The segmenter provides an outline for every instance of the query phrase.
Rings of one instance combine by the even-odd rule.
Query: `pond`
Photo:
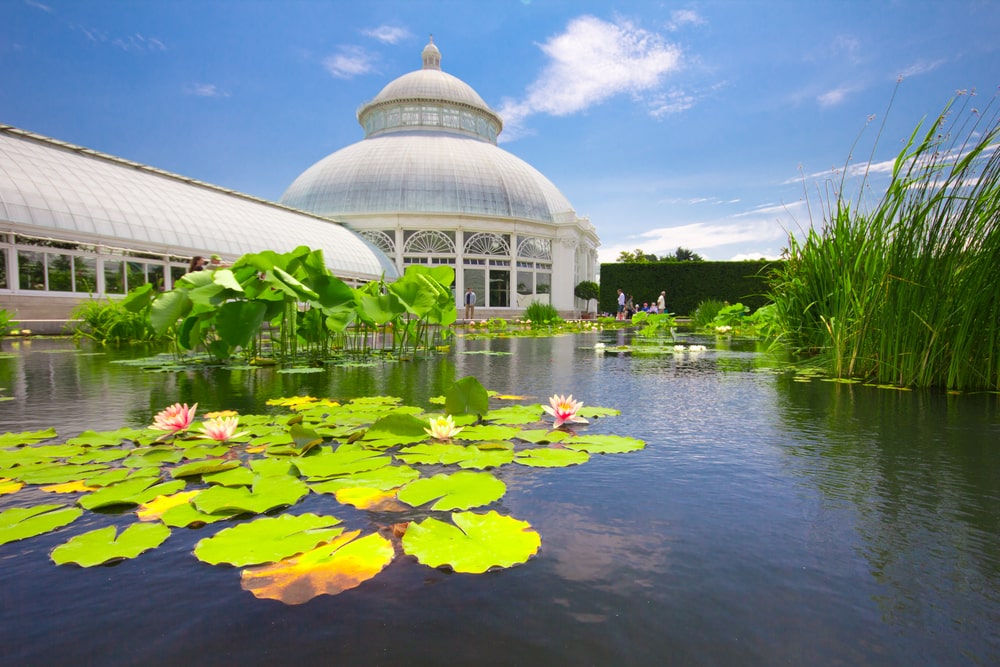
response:
[[[267,398],[303,394],[341,398],[388,394],[425,408],[457,379],[472,374],[487,388],[544,403],[552,393],[571,393],[587,405],[619,408],[622,414],[593,421],[584,431],[637,437],[648,443],[642,452],[594,456],[584,465],[554,469],[503,466],[507,494],[491,506],[532,524],[542,536],[541,550],[523,565],[479,575],[451,573],[399,556],[376,577],[350,590],[295,606],[255,598],[240,587],[238,569],[208,566],[192,557],[193,544],[220,528],[177,529],[160,548],[110,567],[55,566],[48,553],[70,535],[128,516],[98,515],[60,531],[0,546],[0,664],[175,665],[779,665],[984,665],[1000,663],[1000,414],[997,395],[908,392],[832,382],[782,372],[752,344],[701,340],[709,349],[657,357],[596,355],[594,344],[628,341],[620,331],[541,339],[457,340],[451,353],[407,363],[329,367],[312,374],[277,374],[274,369],[152,373],[108,361],[141,352],[104,352],[57,340],[4,341],[0,371],[0,408],[0,433],[56,427],[62,439],[83,431],[148,425],[157,411],[176,401],[199,403],[199,412],[217,409],[264,413]],[[302,503],[302,510],[337,513],[312,495]],[[25,502],[15,494],[0,497],[0,510]],[[349,509],[355,522],[367,522],[364,511]]]

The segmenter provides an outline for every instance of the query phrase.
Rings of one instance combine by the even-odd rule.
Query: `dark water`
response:
[[[68,343],[21,342],[18,357],[0,359],[0,396],[16,397],[0,404],[0,432],[55,426],[65,438],[84,430],[148,424],[154,412],[175,401],[200,402],[199,411],[224,408],[261,412],[268,397],[308,393],[316,396],[395,395],[421,406],[459,377],[474,375],[489,388],[542,401],[552,393],[571,393],[587,404],[621,408],[623,415],[595,422],[589,430],[638,437],[649,443],[642,453],[594,457],[584,466],[551,470],[506,466],[498,473],[509,487],[496,509],[534,524],[543,538],[540,554],[522,566],[483,575],[454,574],[428,568],[404,556],[359,588],[292,607],[256,598],[240,588],[238,570],[201,564],[190,553],[195,542],[218,529],[177,530],[161,548],[110,568],[56,567],[47,553],[71,534],[93,528],[80,521],[63,531],[0,547],[0,665],[672,665],[1000,665],[1000,404],[995,394],[953,396],[811,381],[766,371],[767,359],[747,346],[733,346],[663,359],[600,357],[589,348],[598,340],[616,343],[615,333],[557,338],[457,342],[456,354],[413,363],[332,369],[313,375],[277,375],[272,370],[154,374],[106,363],[112,355],[78,355]],[[512,357],[461,353],[474,350],[511,351]],[[0,497],[0,509],[17,504],[16,496]]]

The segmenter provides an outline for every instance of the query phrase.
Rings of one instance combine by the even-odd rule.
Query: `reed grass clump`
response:
[[[857,199],[844,198],[842,186],[826,200],[821,228],[810,227],[801,241],[790,238],[786,261],[771,274],[770,285],[776,327],[782,341],[811,356],[836,377],[858,377],[880,383],[914,387],[942,387],[955,390],[1000,389],[1000,125],[994,97],[984,109],[974,109],[971,95],[954,98],[929,126],[918,125],[893,163],[889,186],[872,207],[862,204],[872,164],[870,160]]]

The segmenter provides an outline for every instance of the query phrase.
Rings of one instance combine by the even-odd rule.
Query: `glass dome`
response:
[[[423,68],[394,79],[372,101],[359,108],[358,119],[365,131],[365,139],[329,155],[302,173],[285,192],[280,201],[288,206],[326,216],[407,213],[465,215],[549,223],[577,219],[570,203],[546,177],[522,160],[496,146],[496,139],[502,128],[502,120],[468,84],[440,70],[440,53],[432,39],[422,52]]]

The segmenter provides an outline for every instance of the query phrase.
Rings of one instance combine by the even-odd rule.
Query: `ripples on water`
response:
[[[176,531],[162,548],[114,567],[87,569],[51,565],[47,553],[68,534],[47,535],[0,548],[0,663],[4,664],[199,665],[347,664],[352,665],[657,665],[670,664],[933,665],[1000,664],[1000,426],[995,395],[946,396],[938,393],[900,392],[818,381],[802,383],[768,369],[767,357],[739,345],[656,358],[599,356],[592,349],[594,342],[618,343],[614,334],[457,342],[453,355],[408,363],[333,369],[314,375],[277,375],[273,369],[159,374],[106,363],[117,354],[79,354],[63,342],[19,342],[18,356],[0,359],[0,401],[0,432],[57,426],[60,436],[148,423],[155,412],[174,401],[199,402],[201,411],[232,407],[244,413],[264,410],[267,397],[301,394],[342,398],[389,393],[421,406],[459,377],[474,375],[489,388],[543,402],[553,393],[571,393],[588,404],[620,408],[623,415],[595,421],[589,430],[639,437],[649,443],[642,453],[595,457],[584,465],[555,471],[506,466],[497,473],[509,487],[496,509],[531,522],[543,536],[542,551],[524,566],[480,576],[448,574],[403,558],[357,589],[295,607],[254,599],[239,587],[238,570],[206,566],[189,555],[194,543],[215,529]],[[18,503],[17,497],[0,497],[0,508]],[[350,520],[366,523],[372,518],[355,511]],[[463,354],[486,350],[510,355]],[[106,514],[87,519],[103,525]]]

